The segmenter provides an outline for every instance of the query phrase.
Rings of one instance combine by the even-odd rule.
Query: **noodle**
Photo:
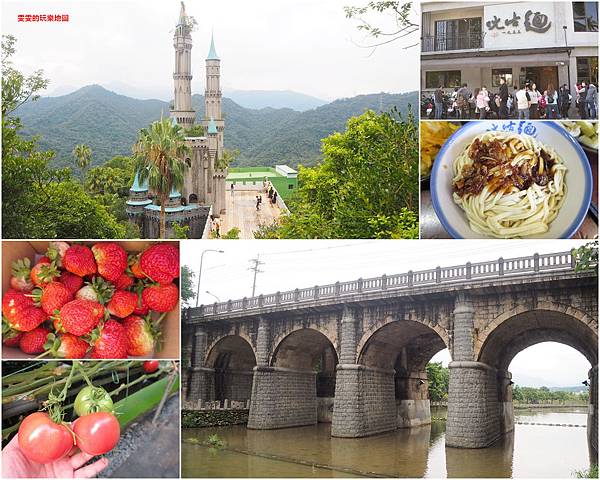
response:
[[[532,137],[500,132],[487,132],[476,137],[453,163],[453,199],[466,213],[471,229],[480,234],[497,238],[514,238],[542,234],[548,231],[550,223],[555,219],[566,196],[566,186],[564,179],[567,169],[563,162],[553,150],[543,145]]]

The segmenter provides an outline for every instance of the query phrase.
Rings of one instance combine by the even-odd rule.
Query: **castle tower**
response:
[[[219,132],[219,142],[222,146],[222,140],[224,125],[221,108],[222,94],[220,84],[220,59],[217,55],[213,35],[211,39],[211,44],[209,53],[206,59],[206,77],[205,100],[205,109],[204,126],[206,131],[208,128],[211,118],[215,123]]]
[[[178,23],[176,27],[174,36],[175,62],[173,77],[174,81],[174,104],[170,114],[182,128],[190,128],[195,123],[195,112],[192,107],[191,80],[192,80],[191,65],[191,56],[192,42],[191,33],[193,24],[191,18],[186,15],[184,2],[181,2],[181,9]]]

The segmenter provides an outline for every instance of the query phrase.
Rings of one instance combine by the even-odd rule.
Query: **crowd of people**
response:
[[[455,87],[451,94],[445,93],[442,84],[434,92],[430,103],[426,104],[425,116],[440,119],[444,118],[453,119],[507,119],[511,118],[526,119],[564,119],[569,118],[571,106],[573,102],[573,96],[567,84],[563,84],[557,89],[550,83],[545,90],[540,90],[535,82],[528,81],[520,86],[513,86],[511,92],[504,78],[500,78],[499,92],[491,93],[485,85],[470,91],[466,83],[459,87]],[[598,94],[596,85],[590,82],[584,82],[574,85],[575,103],[578,117],[582,119],[596,119]]]

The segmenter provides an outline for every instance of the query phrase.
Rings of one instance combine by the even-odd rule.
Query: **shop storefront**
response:
[[[510,3],[488,2],[432,2],[422,4],[422,68],[421,89],[426,93],[436,89],[440,85],[449,90],[465,83],[472,90],[485,85],[492,92],[499,88],[501,78],[505,79],[509,86],[521,85],[528,80],[536,83],[541,90],[566,84],[572,89],[573,84],[583,81],[597,83],[598,75],[598,2],[520,2]]]

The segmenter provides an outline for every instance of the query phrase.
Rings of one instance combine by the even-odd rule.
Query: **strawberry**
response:
[[[13,289],[24,292],[30,292],[34,287],[30,277],[31,267],[31,262],[29,258],[23,258],[12,263],[12,276],[10,280],[10,284]]]
[[[132,314],[137,304],[138,297],[135,293],[123,290],[117,290],[114,294],[108,304],[107,307],[110,314],[119,318],[124,318]]]
[[[114,282],[124,273],[127,267],[127,261],[128,257],[126,251],[118,244],[110,242],[101,242],[93,245],[91,249],[95,258],[97,264],[98,272],[102,277],[109,281]]]
[[[46,254],[46,256],[58,266],[62,266],[62,259],[67,251],[70,247],[69,243],[62,241],[50,241]]]
[[[143,290],[142,297],[149,309],[159,312],[167,312],[173,310],[177,305],[179,298],[179,292],[177,286],[172,283],[164,285],[158,284],[152,285]]]
[[[146,279],[147,277],[141,269],[139,256],[136,256],[130,255],[129,260],[129,270],[135,278],[142,279]]]
[[[18,346],[20,338],[22,337],[23,333],[13,329],[7,319],[3,316],[2,323],[2,341],[3,345],[9,347],[13,347]]]
[[[131,277],[125,273],[123,273],[114,283],[115,288],[118,290],[125,290],[129,288],[133,285],[134,281],[132,277]]]
[[[138,315],[144,316],[148,314],[149,310],[149,309],[146,303],[141,295],[138,295],[138,300],[136,304],[133,314]]]
[[[50,333],[49,330],[42,327],[38,327],[34,329],[23,334],[19,342],[19,346],[21,350],[25,353],[30,354],[37,354],[41,353],[45,351],[44,346],[46,344],[47,338]]]
[[[139,316],[131,315],[123,320],[123,326],[125,330],[127,339],[127,355],[149,357],[153,352],[156,338],[159,336],[159,330],[154,326],[149,318],[145,319]]]
[[[98,324],[100,320],[104,317],[104,308],[100,303],[88,300],[76,299],[65,304],[61,309],[59,315],[54,319],[59,321],[63,329],[67,332],[78,336],[85,335],[92,331]]]
[[[94,301],[104,305],[111,299],[115,290],[114,286],[99,276],[96,276],[75,294],[77,299],[85,299]]]
[[[51,316],[56,310],[60,310],[61,307],[72,299],[72,295],[68,289],[64,284],[55,281],[48,284],[43,290],[39,289],[34,290],[33,295],[34,300],[40,304],[44,312]]]
[[[18,311],[17,315],[9,321],[13,329],[24,332],[28,332],[34,329],[44,322],[48,317],[46,313],[40,308],[33,306],[27,307]]]
[[[34,284],[39,287],[43,287],[47,284],[51,282],[60,275],[60,274],[55,264],[54,264],[46,257],[42,257],[38,263],[32,268],[30,273],[30,277],[33,283]]]
[[[140,266],[142,271],[151,279],[155,282],[163,284],[171,283],[174,279],[179,277],[179,250],[174,245],[163,243],[159,243],[151,246],[144,251],[140,257]]]
[[[45,350],[50,354],[55,357],[74,359],[84,358],[89,348],[89,344],[83,339],[71,334],[67,333],[56,336],[52,333],[50,333],[44,346]]]
[[[84,282],[82,278],[70,272],[66,271],[62,271],[60,276],[59,281],[65,285],[72,295],[75,295],[80,288],[82,287]]]
[[[97,268],[93,253],[87,246],[75,244],[70,247],[65,253],[62,260],[63,267],[68,271],[82,277],[95,274],[97,272]]]
[[[108,320],[99,330],[94,332],[92,336],[95,341],[90,358],[101,359],[114,359],[127,358],[127,339],[124,327],[118,322],[114,320]]]
[[[7,317],[8,321],[14,319],[19,311],[25,308],[33,307],[34,303],[30,296],[26,295],[22,292],[16,291],[18,290],[8,289],[4,295],[2,301],[2,314]]]

